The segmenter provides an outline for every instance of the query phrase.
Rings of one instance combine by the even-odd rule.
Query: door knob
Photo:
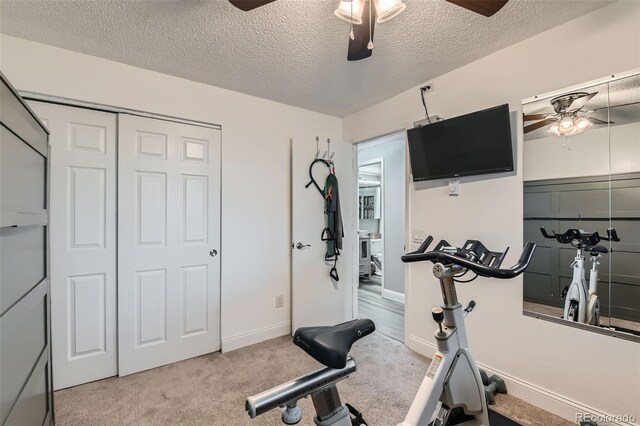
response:
[[[211,257],[213,257],[217,256],[218,253],[216,249],[212,249],[209,254],[210,254]]]
[[[312,246],[309,244],[303,244],[300,242],[298,242],[295,247],[300,250],[304,248]]]

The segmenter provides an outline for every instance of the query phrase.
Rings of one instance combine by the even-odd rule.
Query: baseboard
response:
[[[250,332],[241,334],[227,338],[223,338],[222,341],[221,352],[227,352],[277,337],[289,334],[291,333],[291,321],[285,321],[287,322],[280,323]]]
[[[576,424],[578,414],[586,414],[603,419],[610,420],[606,424],[626,426],[636,425],[639,423],[634,423],[623,421],[613,421],[617,417],[593,408],[576,401],[543,388],[478,362],[478,366],[486,371],[489,375],[496,374],[504,380],[507,386],[508,393],[529,403]],[[412,335],[409,335],[407,339],[407,346],[411,349],[431,359],[436,352],[436,346],[432,343]],[[600,424],[605,422],[597,422]]]
[[[402,293],[396,291],[385,289],[383,289],[382,293],[382,297],[402,304],[405,304],[405,295]]]

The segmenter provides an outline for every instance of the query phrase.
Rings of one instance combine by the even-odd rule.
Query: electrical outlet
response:
[[[276,298],[276,308],[280,308],[283,307],[284,302],[283,301],[283,295],[277,295]]]
[[[415,229],[413,231],[413,242],[416,243],[420,244],[425,240],[427,236],[427,232],[423,230]]]

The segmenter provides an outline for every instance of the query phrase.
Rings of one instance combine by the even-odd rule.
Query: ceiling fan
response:
[[[375,23],[382,23],[396,16],[404,10],[405,6],[402,0],[340,0],[339,6],[334,13],[340,18],[345,20],[351,24],[347,60],[356,61],[370,57],[372,54]],[[494,16],[509,0],[446,0],[446,1],[487,17]],[[228,0],[232,5],[244,11],[250,11],[275,1],[276,0]]]
[[[586,112],[582,109],[598,92],[589,93],[585,92],[574,92],[553,98],[550,102],[554,109],[554,113],[524,115],[524,121],[538,121],[524,127],[523,131],[525,134],[540,128],[551,125],[547,132],[557,136],[572,136],[584,132],[593,125],[612,124],[614,123],[601,120],[588,115],[590,111]]]

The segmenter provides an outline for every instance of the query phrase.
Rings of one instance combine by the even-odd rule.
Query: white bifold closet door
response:
[[[59,389],[111,376],[117,375],[116,316],[116,114],[30,101],[30,106],[50,130],[50,232],[49,236],[51,284],[52,363],[54,389]]]
[[[118,196],[118,303],[119,375],[124,375],[219,350],[220,345],[220,258],[217,254],[220,246],[220,189],[221,139],[220,130],[134,116],[119,114]]]

